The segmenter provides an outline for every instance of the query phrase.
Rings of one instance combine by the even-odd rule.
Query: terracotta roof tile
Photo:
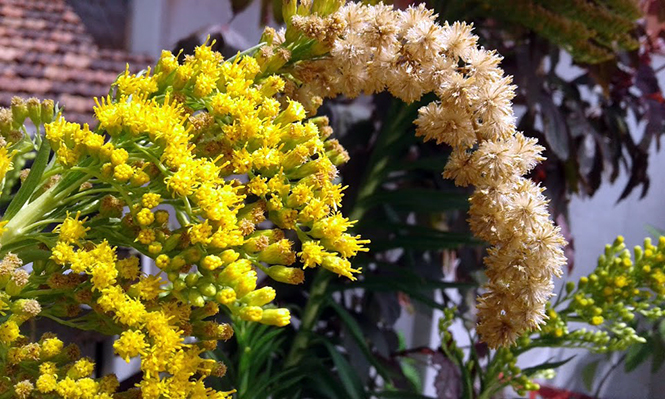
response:
[[[83,123],[93,123],[93,97],[106,96],[110,85],[128,64],[134,73],[152,63],[149,57],[129,54],[119,50],[99,49],[94,43],[93,37],[87,32],[83,23],[71,7],[63,0],[0,0],[0,106],[9,106],[12,96],[50,98],[62,103],[67,120]]]

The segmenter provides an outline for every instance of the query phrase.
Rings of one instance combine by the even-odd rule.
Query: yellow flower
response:
[[[154,214],[150,211],[150,209],[145,208],[138,212],[137,216],[137,220],[141,225],[146,226],[150,225],[154,222],[155,218]]]
[[[216,87],[216,78],[208,74],[202,73],[197,76],[194,87],[193,94],[196,97],[202,98],[208,96]]]
[[[8,146],[7,145],[0,147],[0,181],[5,177],[6,173],[12,169],[12,159],[15,152],[9,153],[8,150]]]
[[[144,355],[148,345],[145,339],[145,334],[139,330],[125,330],[114,343],[113,346],[116,353],[127,362],[129,362],[130,358],[140,355]]]
[[[126,163],[129,157],[129,156],[128,152],[124,149],[120,148],[117,148],[112,151],[111,156],[111,161],[114,166],[118,166],[118,165]]]
[[[340,255],[347,258],[355,256],[359,252],[369,252],[368,248],[361,246],[370,243],[370,240],[364,240],[359,237],[361,236],[354,236],[344,233],[340,237],[330,240],[326,239],[322,240],[326,246],[335,251],[339,252]]]
[[[34,385],[28,380],[24,380],[19,382],[14,385],[14,391],[16,395],[16,397],[20,399],[24,399],[29,397],[34,388]]]
[[[222,266],[223,262],[222,261],[218,256],[214,255],[208,255],[203,259],[202,266],[207,270],[214,270]]]
[[[241,302],[246,304],[250,306],[263,306],[271,302],[275,299],[276,294],[275,290],[271,287],[263,287],[263,288],[253,291],[245,295],[241,298]]]
[[[322,238],[335,239],[339,237],[350,227],[355,223],[348,220],[348,218],[344,218],[341,214],[336,214],[331,216],[314,222],[310,233],[313,237]]]
[[[298,255],[301,259],[304,268],[315,267],[323,262],[323,257],[328,254],[320,244],[316,241],[309,241],[302,244],[302,252],[299,252]]]
[[[292,284],[295,285],[303,283],[304,279],[304,273],[301,269],[277,265],[269,267],[267,272],[270,277],[276,281],[288,284]]]
[[[146,228],[142,228],[137,236],[137,241],[138,241],[142,244],[147,245],[151,244],[155,239],[155,233],[153,229]]]
[[[60,354],[64,344],[60,339],[53,337],[55,338],[49,338],[44,341],[41,346],[41,351],[42,357],[47,359],[55,356]]]
[[[263,177],[257,176],[250,181],[247,185],[247,187],[250,193],[259,196],[263,196],[268,193],[268,187],[266,183],[267,179]]]
[[[150,192],[143,195],[141,201],[142,205],[146,208],[151,209],[157,206],[161,201],[161,195],[157,193]]]
[[[303,105],[296,101],[288,100],[288,105],[286,109],[275,119],[275,123],[288,124],[293,122],[297,122],[302,120],[306,118],[306,113]]]
[[[139,260],[136,256],[124,259],[118,260],[116,263],[116,267],[119,272],[119,275],[122,279],[131,280],[138,278],[140,271],[139,264]]]
[[[223,305],[228,305],[236,301],[236,295],[235,291],[231,288],[225,288],[222,290],[217,292],[215,299],[218,302]]]
[[[138,75],[129,73],[129,65],[127,65],[124,74],[118,77],[114,85],[118,86],[118,90],[121,95],[142,94],[151,94],[157,90],[157,84],[154,78],[150,76],[150,68],[140,76]]]
[[[136,326],[141,323],[142,323],[147,313],[142,302],[138,300],[128,298],[124,298],[124,300],[116,304],[115,305],[115,312],[114,319],[121,323],[131,327]]]
[[[60,265],[64,265],[68,262],[73,263],[76,258],[76,255],[72,246],[63,241],[57,241],[56,246],[51,249],[51,258],[56,264]]]
[[[260,322],[264,324],[273,325],[280,327],[287,326],[290,322],[290,313],[288,309],[282,309],[266,309],[262,312],[262,316]]]
[[[157,64],[156,71],[163,74],[169,74],[175,70],[178,66],[178,62],[176,57],[169,51],[163,50],[161,54]]]
[[[178,196],[183,197],[191,195],[194,193],[194,189],[198,186],[199,182],[194,170],[188,166],[184,166],[165,180],[167,184],[167,188]]]
[[[132,289],[138,292],[138,296],[143,299],[148,301],[157,298],[161,291],[162,291],[161,286],[163,282],[159,276],[152,275],[148,275],[140,279],[138,283],[132,285]]]
[[[194,244],[199,243],[208,244],[210,241],[212,233],[212,227],[209,225],[207,220],[200,224],[192,225],[189,229],[189,235],[191,243]]]
[[[0,343],[6,344],[10,344],[16,340],[20,335],[20,331],[18,325],[13,320],[9,320],[4,322],[4,323],[0,325]]]
[[[90,376],[94,371],[94,363],[90,360],[84,358],[76,361],[72,367],[68,372],[69,376],[75,379],[79,379]]]
[[[324,257],[321,266],[327,269],[336,274],[344,276],[352,280],[357,280],[353,273],[360,273],[360,269],[356,269],[352,268],[351,264],[348,260],[335,256],[329,255]]]
[[[96,97],[94,100],[96,105],[94,108],[94,112],[96,117],[99,122],[101,128],[105,130],[112,136],[116,135],[121,131],[123,120],[122,105],[117,105],[112,103],[110,96],[109,97],[101,99],[101,103]]]
[[[57,379],[55,374],[43,374],[39,376],[36,382],[36,386],[38,391],[44,393],[49,393],[55,390],[57,383]]]
[[[257,322],[261,321],[263,313],[263,308],[256,306],[246,306],[241,308],[238,312],[238,316],[242,319],[248,321],[252,321]]]
[[[123,163],[116,166],[113,170],[113,177],[120,182],[125,182],[129,180],[133,177],[134,173],[134,168],[129,165]]]
[[[84,223],[87,219],[79,220],[80,212],[77,212],[76,216],[72,219],[69,215],[69,212],[67,212],[67,217],[62,224],[58,226],[57,230],[59,231],[59,241],[70,243],[74,243],[81,239],[85,238],[86,232],[91,228],[84,227]]]
[[[113,262],[94,262],[90,269],[90,273],[92,276],[91,281],[95,289],[101,290],[109,286],[114,284],[118,275],[118,272]]]
[[[62,397],[68,398],[71,397],[75,397],[79,395],[79,388],[75,381],[69,377],[66,378],[58,382],[56,388],[56,393]]]

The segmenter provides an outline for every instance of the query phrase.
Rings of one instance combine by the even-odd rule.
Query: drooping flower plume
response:
[[[561,248],[566,244],[558,229],[550,219],[544,189],[523,176],[542,160],[543,147],[516,130],[511,101],[515,94],[515,88],[499,66],[501,58],[497,53],[479,47],[471,26],[464,23],[437,25],[434,13],[423,5],[399,11],[382,4],[371,6],[348,3],[332,14],[305,16],[301,4],[290,20],[289,27],[318,42],[327,56],[294,64],[293,73],[298,82],[289,87],[295,98],[332,97],[342,94],[349,97],[386,91],[406,102],[418,101],[425,93],[434,92],[439,99],[422,107],[416,122],[416,135],[452,147],[453,151],[443,173],[444,177],[452,179],[460,186],[475,185],[475,191],[470,200],[469,224],[475,235],[491,244],[485,262],[489,279],[478,305],[478,332],[490,346],[509,345],[520,333],[537,328],[545,322],[545,304],[552,295],[553,277],[562,275],[561,267],[566,261]],[[278,46],[290,43],[288,28],[285,37],[278,36],[274,42]],[[314,110],[318,102],[302,101]]]

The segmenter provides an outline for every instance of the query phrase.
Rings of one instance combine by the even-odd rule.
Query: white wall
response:
[[[207,28],[214,25],[218,25],[236,40],[245,40],[248,47],[257,44],[262,32],[262,28],[259,24],[260,6],[261,2],[256,0],[244,11],[233,17],[231,10],[230,2],[221,0],[133,0],[130,5],[131,15],[129,26],[130,31],[129,35],[130,51],[136,53],[143,53],[157,58],[163,49],[171,50],[178,41],[194,33],[202,32]]]

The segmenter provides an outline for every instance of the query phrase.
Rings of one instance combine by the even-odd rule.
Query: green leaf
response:
[[[31,251],[27,252],[21,254],[21,260],[26,263],[28,263],[39,260],[46,260],[50,259],[52,255],[51,251],[45,251],[36,249]]]
[[[522,370],[522,374],[529,376],[539,371],[550,369],[555,369],[567,363],[577,355],[574,355],[564,360],[556,362],[546,362],[541,364],[537,366],[526,368]]]
[[[592,391],[593,387],[593,383],[600,360],[596,360],[585,365],[581,372],[582,380],[587,391]]]
[[[652,341],[653,345],[652,349],[653,357],[651,367],[651,372],[655,373],[659,371],[665,361],[665,344],[661,336],[655,335]],[[663,324],[661,321],[661,325]]]
[[[411,161],[406,162],[396,163],[393,170],[418,170],[437,171],[442,172],[447,163],[448,158],[444,156],[433,157],[423,158]]]
[[[654,226],[649,224],[648,223],[645,227],[645,230],[651,235],[656,238],[665,235],[665,231]]]
[[[453,210],[464,210],[468,209],[468,194],[455,191],[443,191],[427,189],[414,189],[402,189],[390,191],[380,191],[360,200],[357,205],[367,210],[382,205],[389,205],[399,209],[406,209],[411,211],[431,213]]]
[[[272,398],[288,397],[293,392],[299,388],[297,388],[307,376],[308,372],[312,370],[301,371],[300,369],[293,368],[287,370],[282,373],[279,373],[271,377],[268,381],[268,386],[272,385],[269,390]]]
[[[414,389],[422,390],[423,383],[419,369],[415,365],[413,359],[406,358],[401,361],[400,364],[401,369],[405,377],[410,383]]]
[[[334,309],[338,314],[352,337],[356,342],[368,361],[375,367],[377,371],[384,379],[389,380],[390,374],[383,364],[377,360],[368,346],[366,341],[365,336],[357,322],[347,310],[333,300],[329,300],[330,307]]]
[[[464,245],[479,245],[481,242],[465,234],[450,232],[440,232],[435,235],[421,234],[400,236],[383,239],[373,239],[369,245],[370,251],[378,252],[393,249],[405,249],[419,251],[454,249]]]
[[[320,394],[314,397],[320,398],[335,399],[337,398],[342,399],[347,399],[346,393],[342,388],[338,380],[333,377],[333,373],[329,370],[322,366],[310,369],[307,380],[308,384],[306,384],[309,389]]]
[[[49,141],[44,138],[41,144],[34,162],[26,179],[21,186],[19,190],[5,212],[4,216],[4,220],[10,220],[23,206],[30,198],[40,182],[47,165],[51,149]]]
[[[543,132],[546,140],[549,145],[548,147],[560,160],[565,161],[569,158],[570,148],[568,129],[564,118],[561,112],[554,102],[549,96],[541,95],[539,98],[539,103],[541,107],[541,114],[543,121]]]
[[[658,331],[660,335],[660,336],[664,341],[665,339],[665,320],[662,320],[659,324]]]
[[[330,354],[338,374],[348,394],[349,398],[354,399],[360,399],[364,397],[364,392],[363,385],[357,374],[351,365],[328,340],[324,340],[323,342]]]
[[[628,348],[626,355],[624,368],[626,373],[628,373],[634,370],[641,364],[647,360],[651,355],[651,344],[650,346],[651,339],[647,338],[647,343],[641,344],[635,344]]]

